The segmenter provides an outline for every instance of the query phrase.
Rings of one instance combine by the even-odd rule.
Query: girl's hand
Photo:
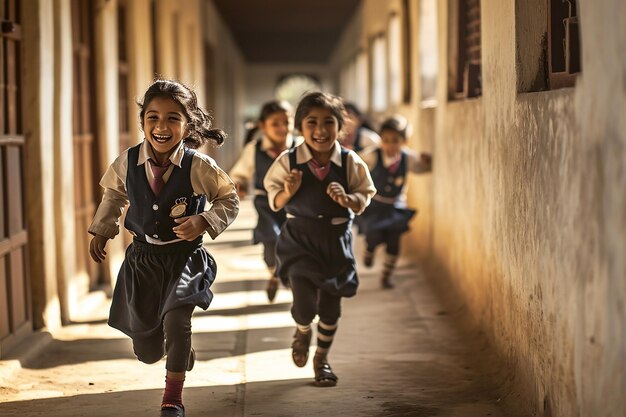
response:
[[[245,198],[247,194],[247,185],[239,182],[235,182],[236,192],[238,196],[241,200]]]
[[[292,169],[285,179],[284,186],[284,191],[288,197],[292,197],[298,190],[301,185],[303,172],[295,169]]]
[[[350,208],[350,200],[344,189],[342,185],[337,182],[331,182],[328,186],[326,191],[333,201],[345,208]]]
[[[193,216],[188,216],[174,219],[175,222],[180,224],[172,229],[178,238],[189,241],[192,241],[205,232],[209,225],[207,221],[203,216],[199,215],[191,215]]]
[[[106,259],[106,253],[105,248],[108,238],[100,235],[95,235],[90,242],[89,251],[90,256],[95,262],[100,263]]]

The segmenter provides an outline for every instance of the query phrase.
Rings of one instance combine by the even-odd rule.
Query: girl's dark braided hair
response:
[[[157,79],[150,86],[147,90],[141,102],[137,102],[140,110],[139,116],[141,125],[143,130],[143,122],[146,108],[151,101],[157,97],[162,97],[171,99],[179,103],[187,120],[187,125],[188,135],[184,140],[185,144],[190,148],[197,148],[208,142],[215,146],[221,146],[227,137],[227,135],[223,130],[215,128],[211,128],[212,123],[211,118],[202,108],[198,106],[197,97],[194,91],[182,83],[173,80]]]

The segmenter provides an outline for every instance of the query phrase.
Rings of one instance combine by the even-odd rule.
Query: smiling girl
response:
[[[285,209],[287,217],[277,241],[277,274],[284,283],[290,285],[293,295],[292,315],[297,325],[292,346],[292,359],[297,366],[302,367],[307,363],[312,332],[310,323],[319,314],[317,348],[313,361],[316,385],[324,387],[335,386],[338,379],[328,363],[327,356],[337,329],[342,297],[350,297],[356,294],[358,283],[352,246],[351,224],[355,214],[361,213],[369,203],[375,191],[367,166],[353,151],[342,149],[337,140],[344,125],[344,106],[339,98],[325,93],[317,92],[306,95],[298,105],[295,116],[295,126],[304,138],[304,142],[279,156],[268,171],[264,181],[271,209],[276,210]]]
[[[266,287],[266,292],[270,302],[274,301],[279,285],[278,279],[275,273],[276,265],[275,248],[277,237],[285,220],[285,214],[283,210],[275,211],[271,210],[268,202],[267,193],[263,185],[263,180],[268,169],[280,153],[294,145],[294,139],[291,134],[292,122],[292,106],[286,101],[274,100],[263,104],[259,118],[258,125],[263,133],[262,137],[247,144],[229,174],[237,186],[239,197],[243,198],[246,194],[250,184],[254,184],[254,205],[257,212],[257,224],[253,233],[253,243],[263,243],[263,257],[270,274]]]
[[[166,354],[166,384],[160,411],[161,416],[184,416],[182,392],[185,375],[194,366],[195,354],[191,346],[191,316],[195,307],[208,308],[213,296],[209,288],[215,278],[216,266],[214,259],[202,246],[203,233],[207,232],[214,239],[237,217],[239,203],[234,184],[209,156],[191,150],[207,142],[220,146],[226,138],[224,131],[211,128],[210,118],[198,105],[195,93],[181,83],[167,80],[157,80],[148,88],[140,104],[140,122],[145,135],[144,142],[123,152],[106,171],[100,183],[104,190],[103,199],[88,230],[94,236],[90,244],[90,256],[98,263],[106,258],[105,244],[119,233],[118,221],[124,206],[129,203],[124,225],[134,237],[128,248],[115,285],[108,324],[132,338],[134,353],[144,363],[156,363]],[[212,203],[211,210],[204,211],[207,200]]]

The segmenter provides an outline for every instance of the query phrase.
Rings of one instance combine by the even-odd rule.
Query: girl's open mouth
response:
[[[160,143],[166,143],[170,138],[171,140],[171,135],[164,135],[152,134],[152,138],[157,142]]]

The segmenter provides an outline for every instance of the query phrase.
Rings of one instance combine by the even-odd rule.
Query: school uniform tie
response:
[[[392,175],[396,173],[399,167],[401,162],[401,158],[395,161],[395,162],[388,166],[388,170]]]
[[[315,176],[321,181],[323,181],[328,174],[330,170],[330,162],[324,165],[319,164],[315,159],[311,159],[308,163],[309,166]]]
[[[150,186],[154,194],[158,197],[164,185],[163,176],[171,164],[171,160],[168,159],[164,164],[160,165],[154,160],[150,159],[150,166],[152,170],[153,176]]]

